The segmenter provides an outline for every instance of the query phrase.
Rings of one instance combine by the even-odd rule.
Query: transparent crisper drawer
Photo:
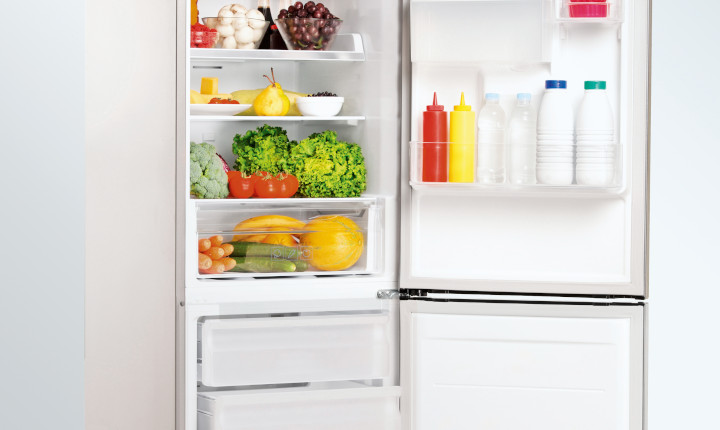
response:
[[[457,1],[435,0],[412,0],[410,5],[411,57],[412,62],[460,62],[540,63],[549,61],[551,45],[552,26],[549,19],[544,18],[546,13],[552,16],[548,6],[550,0],[471,0]]]
[[[423,190],[452,188],[491,192],[505,191],[510,193],[517,192],[569,191],[610,192],[616,193],[622,191],[622,146],[608,143],[588,143],[564,145],[547,144],[529,145],[488,145],[410,142],[410,183],[414,188]],[[449,182],[450,159],[471,161],[467,168],[470,173],[466,176],[467,182]],[[446,181],[436,180],[447,177]]]
[[[399,387],[369,387],[356,382],[337,382],[335,383],[315,383],[299,387],[252,390],[242,390],[207,392],[198,393],[198,430],[340,430],[396,430],[400,429],[399,398]]]
[[[200,322],[201,349],[198,368],[199,378],[203,385],[213,387],[259,385],[326,381],[388,379],[391,374],[391,329],[388,313],[367,313],[363,314],[313,315],[279,317],[208,319]]]
[[[297,276],[351,274],[373,274],[381,270],[383,200],[375,197],[341,199],[238,199],[218,201],[196,201],[197,235],[199,252],[196,272],[199,278],[241,278],[271,276]]]

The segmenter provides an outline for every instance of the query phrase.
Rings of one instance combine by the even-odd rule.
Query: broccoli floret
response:
[[[216,150],[213,145],[206,143],[197,144],[191,141],[190,148],[190,178],[191,194],[195,195],[200,198],[208,199],[217,198],[224,198],[229,195],[227,175],[223,168],[222,162],[216,154]]]

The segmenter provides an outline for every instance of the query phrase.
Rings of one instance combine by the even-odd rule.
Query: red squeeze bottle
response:
[[[448,114],[444,110],[444,106],[437,104],[437,96],[435,92],[432,105],[427,106],[427,110],[423,114],[423,135],[422,139],[423,155],[423,159],[422,182],[447,182],[448,178],[448,143],[449,139],[448,130]]]

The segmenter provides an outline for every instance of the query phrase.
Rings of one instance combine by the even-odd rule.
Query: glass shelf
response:
[[[319,116],[315,117],[311,116],[220,116],[198,115],[191,115],[189,118],[191,122],[261,122],[265,123],[270,122],[326,122],[345,123],[349,125],[356,125],[361,121],[365,121],[365,116],[326,116],[328,117]]]
[[[190,48],[190,59],[193,64],[200,64],[222,62],[236,62],[264,60],[271,61],[365,61],[365,54],[361,36],[357,34],[338,34],[333,45],[334,50],[330,51],[273,50],[255,50]]]

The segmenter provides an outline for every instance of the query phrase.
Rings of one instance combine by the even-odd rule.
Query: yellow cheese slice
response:
[[[214,77],[202,77],[201,86],[201,94],[214,95],[218,93],[218,78]]]

